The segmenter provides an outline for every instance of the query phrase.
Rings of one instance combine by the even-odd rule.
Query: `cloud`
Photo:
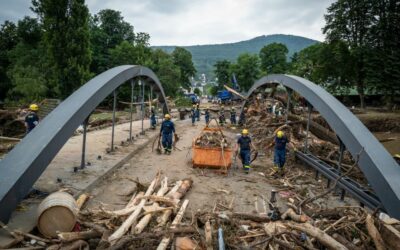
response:
[[[335,0],[208,0],[115,0],[111,1],[99,0],[86,0],[90,13],[94,14],[102,9],[109,8],[120,11],[126,20],[134,26],[136,31],[146,32],[151,35],[151,45],[185,45],[219,43],[234,42],[249,39],[260,35],[277,34],[290,34],[303,36],[319,40],[325,39],[321,30],[325,23],[323,17],[327,7]],[[29,10],[30,0],[16,0],[10,1],[0,0],[0,22],[9,19],[15,21],[28,14],[33,15]]]

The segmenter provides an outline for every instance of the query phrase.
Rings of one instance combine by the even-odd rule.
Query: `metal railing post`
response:
[[[309,131],[310,124],[312,109],[313,109],[312,105],[308,102],[307,103],[308,111],[308,115],[306,131],[305,146],[304,152],[307,153],[308,153],[308,147]]]
[[[133,139],[132,135],[132,131],[133,115],[133,110],[134,94],[134,81],[135,80],[131,79],[131,92],[130,115],[130,123],[129,136],[129,140],[132,144]]]
[[[141,82],[141,79],[139,79],[139,85],[142,85],[142,90],[141,107],[141,134],[144,134],[144,96],[145,88],[145,84]]]
[[[86,146],[87,127],[88,122],[89,118],[88,116],[84,121],[83,126],[83,136],[82,147],[81,162],[80,169],[84,169],[86,164],[85,163]]]
[[[114,151],[114,140],[115,124],[116,109],[117,97],[117,92],[115,89],[113,92],[114,99],[113,97],[113,107],[112,124],[112,132],[111,147],[111,151]]]

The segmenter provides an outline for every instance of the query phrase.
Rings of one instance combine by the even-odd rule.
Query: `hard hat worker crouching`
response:
[[[235,151],[237,155],[239,153],[238,149],[240,149],[240,157],[242,161],[243,167],[244,170],[246,174],[248,174],[251,168],[250,163],[251,159],[251,149],[255,150],[255,148],[251,141],[251,139],[248,134],[249,134],[248,130],[247,129],[243,129],[242,131],[242,135],[238,138],[237,143],[235,147]]]
[[[34,129],[38,124],[39,122],[39,118],[37,114],[38,109],[39,111],[39,106],[36,104],[31,104],[29,108],[30,112],[26,115],[25,120],[26,133],[28,133]]]
[[[166,119],[162,122],[162,123],[160,131],[160,135],[162,136],[162,145],[164,149],[164,153],[167,154],[171,154],[172,148],[173,134],[175,133],[175,129],[174,124],[171,120],[171,118],[170,114],[166,114],[164,118]]]

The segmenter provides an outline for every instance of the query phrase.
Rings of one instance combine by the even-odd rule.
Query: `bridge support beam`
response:
[[[349,111],[343,104],[321,87],[303,78],[291,75],[273,74],[264,77],[260,79],[252,86],[247,95],[247,101],[257,88],[264,88],[269,85],[280,84],[298,93],[306,99],[325,119],[332,129],[341,140],[354,159],[358,159],[358,165],[373,189],[379,197],[385,209],[390,216],[400,219],[400,181],[400,167],[383,146],[360,121],[356,116]],[[244,102],[242,109],[246,104]]]
[[[157,77],[150,69],[141,66],[129,65],[124,65],[113,68],[95,77],[81,87],[59,105],[48,115],[44,118],[42,122],[8,153],[4,159],[0,161],[0,222],[7,223],[13,210],[17,207],[18,203],[27,195],[33,185],[50,163],[55,156],[75,131],[77,127],[83,123],[94,109],[108,96],[121,85],[134,78],[143,77],[149,80],[149,84],[154,85],[160,94],[160,102],[165,104],[166,100],[162,86]],[[168,110],[167,106],[164,107]]]
[[[111,147],[111,151],[114,151],[114,139],[115,129],[116,113],[117,97],[117,92],[115,89],[113,92],[113,105],[112,122],[112,130]]]

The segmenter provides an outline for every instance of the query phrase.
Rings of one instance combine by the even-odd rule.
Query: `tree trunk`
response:
[[[181,182],[181,185],[178,186],[178,188],[176,188],[177,184],[166,196],[166,197],[176,201],[176,204],[180,202],[179,201],[186,193],[191,187],[191,186],[193,182],[191,179],[186,179]],[[157,219],[159,227],[164,226],[168,221],[172,213],[171,209],[167,211],[165,211],[162,216]]]
[[[291,228],[304,232],[315,238],[325,246],[330,249],[334,249],[347,250],[347,248],[326,233],[319,229],[319,228],[315,227],[308,223],[299,224],[297,223],[288,223],[287,225]]]
[[[189,202],[189,200],[185,200],[182,205],[180,209],[172,223],[170,228],[173,229],[177,227],[180,223],[182,219]],[[171,240],[172,237],[173,239],[173,235],[172,235],[168,237],[164,237],[157,248],[157,250],[166,250]]]
[[[379,232],[375,226],[373,217],[369,214],[368,214],[366,218],[366,226],[369,234],[373,240],[374,243],[376,247],[376,249],[381,250],[385,250],[386,248],[384,244],[383,240]]]
[[[123,223],[108,239],[108,240],[112,245],[126,233],[132,225],[137,219],[145,204],[146,200],[147,199],[142,199],[133,212]],[[155,178],[151,183],[144,196],[148,196],[152,194],[159,181],[160,175],[159,171]]]
[[[138,234],[141,233],[148,224],[150,221],[152,217],[152,213],[145,215],[139,222],[136,226],[134,230],[134,234]],[[164,196],[164,195],[168,190],[168,179],[166,176],[163,181],[160,188],[156,195],[160,197]],[[154,202],[152,206],[155,209],[159,208],[159,204],[156,202]]]

